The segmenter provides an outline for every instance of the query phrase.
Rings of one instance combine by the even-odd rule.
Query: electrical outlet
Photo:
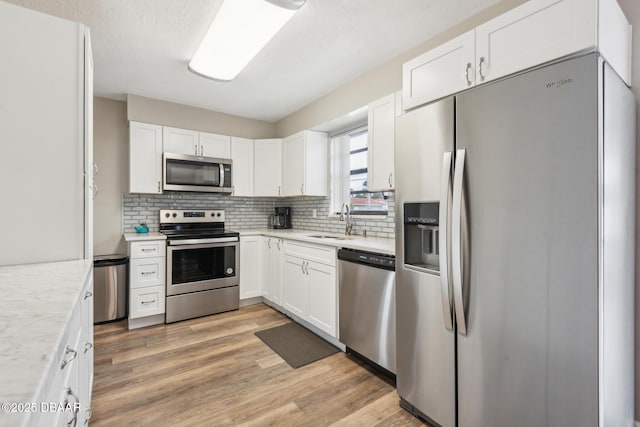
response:
[[[315,209],[312,209],[312,218],[316,218],[317,216],[317,209],[313,208]]]

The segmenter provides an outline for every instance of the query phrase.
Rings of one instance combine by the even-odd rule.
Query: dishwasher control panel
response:
[[[390,270],[395,270],[395,257],[390,255],[385,255],[349,249],[340,249],[338,252],[338,259],[341,260],[364,264],[369,266],[382,268]]]

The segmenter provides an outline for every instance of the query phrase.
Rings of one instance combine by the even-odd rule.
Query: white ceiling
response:
[[[309,0],[233,82],[210,81],[187,71],[187,64],[223,0],[4,0],[26,7],[86,24],[91,29],[95,68],[95,96],[124,100],[127,93],[199,107],[231,114],[274,122],[284,117],[392,58],[475,14],[500,0]]]

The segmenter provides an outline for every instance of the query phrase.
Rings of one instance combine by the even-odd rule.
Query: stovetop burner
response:
[[[168,239],[195,238],[204,238],[227,237],[234,237],[240,234],[231,230],[225,229],[200,229],[198,230],[161,230],[162,233],[166,235]]]

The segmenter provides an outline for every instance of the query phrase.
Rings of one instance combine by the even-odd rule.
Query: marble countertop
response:
[[[330,233],[319,231],[295,229],[251,229],[249,230],[240,230],[240,236],[261,235],[303,241],[310,243],[321,244],[341,248],[348,248],[390,255],[395,255],[395,240],[386,238],[355,236],[346,236],[342,234]],[[167,235],[157,232],[151,232],[147,233],[125,233],[124,236],[127,242],[150,240],[165,240]],[[312,237],[321,235],[336,237],[334,238],[324,238]]]
[[[2,295],[0,299],[0,385],[0,402],[36,403],[45,386],[52,361],[60,346],[75,306],[81,297],[81,292],[92,269],[92,260],[72,261],[0,267],[0,291]],[[26,423],[29,417],[29,413],[10,413],[0,412],[0,426],[14,426]]]
[[[156,240],[166,240],[166,235],[159,232],[149,232],[147,233],[124,233],[125,241],[130,242],[135,241]]]
[[[240,236],[261,235],[301,241],[331,246],[339,248],[345,248],[354,249],[390,255],[395,255],[395,240],[386,238],[354,236],[346,236],[342,234],[330,233],[310,230],[290,229],[286,230],[278,229],[256,229],[254,230],[240,230]],[[312,236],[332,236],[336,238],[321,238]]]

